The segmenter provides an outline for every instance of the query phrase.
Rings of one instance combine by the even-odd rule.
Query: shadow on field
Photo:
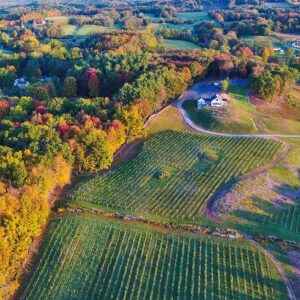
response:
[[[252,197],[252,201],[254,205],[251,210],[237,210],[231,213],[231,216],[237,217],[239,221],[232,225],[236,228],[250,234],[254,234],[275,235],[282,239],[300,241],[300,234],[295,228],[300,227],[300,223],[293,227],[290,226],[290,223],[295,222],[300,219],[295,216],[295,220],[292,220],[289,216],[290,210],[294,210],[298,211],[300,202],[299,200],[288,198],[292,201],[285,203],[280,202],[276,206],[270,202],[260,197]],[[281,192],[281,195],[286,197],[291,194],[287,191],[291,191],[290,186],[288,190],[286,185],[277,188],[277,192]]]

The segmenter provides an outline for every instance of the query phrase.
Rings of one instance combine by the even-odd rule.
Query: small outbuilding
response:
[[[16,87],[20,89],[26,89],[28,87],[30,83],[27,81],[26,81],[24,77],[23,77],[16,79],[14,82],[14,87]]]

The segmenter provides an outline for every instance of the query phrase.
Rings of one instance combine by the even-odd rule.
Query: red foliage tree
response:
[[[100,86],[100,82],[97,74],[97,70],[94,68],[90,68],[86,70],[85,74],[85,78],[87,81],[88,93],[90,97],[95,97],[99,96]]]
[[[65,136],[69,133],[70,129],[70,125],[68,124],[66,123],[68,122],[62,121],[63,122],[59,123],[57,129],[61,137],[67,137]]]
[[[0,100],[0,117],[5,115],[9,112],[10,108],[10,103],[6,100]]]

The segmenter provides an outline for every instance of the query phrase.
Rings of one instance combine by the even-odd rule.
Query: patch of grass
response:
[[[195,24],[179,24],[165,23],[161,23],[160,25],[159,23],[159,28],[166,28],[178,30],[192,30],[194,25]]]
[[[197,102],[193,100],[184,102],[183,107],[187,112],[191,120],[196,124],[206,129],[223,132],[234,133],[252,133],[256,132],[255,124],[253,120],[252,115],[249,111],[249,104],[241,101],[237,101],[233,98],[226,107],[220,109],[210,108],[204,108],[200,110],[197,109]]]
[[[83,25],[77,30],[76,35],[78,36],[93,35],[91,34],[101,33],[106,31],[110,29],[109,28],[97,25]]]
[[[250,46],[254,46],[256,45],[262,47],[281,47],[285,46],[285,42],[284,44],[280,39],[275,36],[251,36],[247,37],[241,38],[242,41],[247,42]]]
[[[255,117],[255,118],[260,124],[261,132],[275,133],[288,134],[299,134],[300,130],[300,122],[296,120],[286,118],[277,116],[273,116],[269,114],[262,113],[258,113]]]
[[[188,114],[191,120],[196,124],[200,125],[205,128],[208,129],[212,129],[219,128],[221,124],[215,116],[214,111],[208,108],[204,108],[200,110],[197,109],[197,101],[193,100],[188,100],[183,103],[183,108]]]
[[[186,41],[181,40],[165,39],[163,41],[163,45],[168,49],[188,50],[200,49],[201,47],[197,45],[194,43]]]
[[[157,115],[152,118],[147,122],[146,129],[147,135],[151,135],[162,131],[169,130],[179,131],[183,131],[183,132],[188,130],[180,114],[180,113],[175,106],[171,105],[169,105]]]
[[[299,177],[295,175],[292,171],[287,168],[283,166],[276,166],[269,171],[270,176],[276,181],[282,183],[280,184],[285,184],[295,189],[299,188],[300,186],[300,181]]]
[[[245,85],[231,84],[230,83],[228,92],[231,97],[232,98],[238,101],[246,103],[249,103],[248,94],[248,85]]]
[[[199,23],[199,22],[211,20],[207,12],[184,12],[180,13],[177,13],[177,17],[184,20],[193,22],[194,23]]]
[[[46,19],[56,24],[57,25],[68,25],[70,18],[69,16],[58,16],[54,17],[49,17]]]
[[[66,36],[67,35],[74,35],[77,29],[77,26],[73,25],[65,24],[67,25],[63,25],[62,28],[62,35]]]
[[[300,145],[297,147],[293,147],[293,148],[289,153],[286,159],[286,160],[289,166],[290,165],[296,167],[300,167]]]
[[[112,28],[105,27],[97,25],[84,25],[80,27],[73,25],[66,24],[62,26],[62,35],[66,36],[69,35],[81,37],[79,36],[85,36],[92,35],[97,33],[101,33],[112,30]]]

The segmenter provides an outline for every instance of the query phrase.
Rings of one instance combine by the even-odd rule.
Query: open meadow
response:
[[[164,47],[165,47],[168,49],[186,50],[191,50],[200,49],[200,45],[199,47],[197,44],[187,41],[171,39],[164,39],[163,42]]]

